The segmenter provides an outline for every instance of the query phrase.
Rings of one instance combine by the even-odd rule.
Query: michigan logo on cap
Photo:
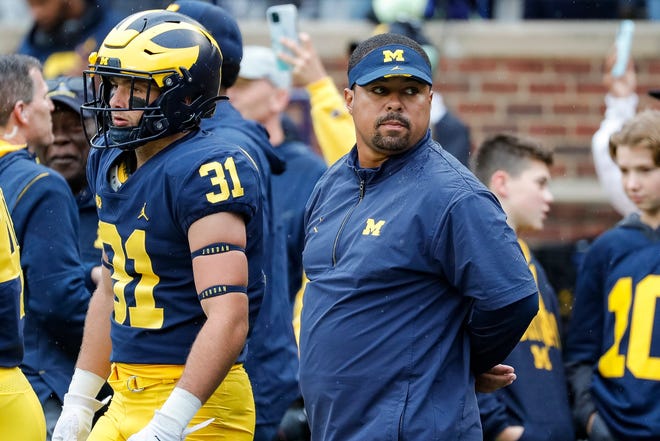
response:
[[[428,60],[424,58],[423,52],[419,52],[412,47],[401,44],[388,44],[382,45],[363,56],[348,72],[349,86],[351,89],[355,84],[362,86],[378,79],[396,76],[408,77],[432,86],[432,73],[430,64]],[[424,51],[420,47],[419,51]]]
[[[404,50],[402,49],[398,49],[394,51],[387,49],[382,51],[383,55],[383,62],[386,63],[395,61],[399,62],[403,62],[405,61],[404,54]]]

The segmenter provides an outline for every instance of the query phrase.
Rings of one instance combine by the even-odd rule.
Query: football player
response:
[[[23,298],[23,279],[20,263],[19,247],[9,212],[1,188],[0,191],[0,318],[3,324],[0,334],[0,388],[3,392],[0,396],[0,439],[7,440],[34,441],[42,441],[46,439],[46,425],[43,410],[35,393],[27,379],[18,366],[23,359],[23,326],[22,319],[24,315]]]
[[[99,82],[92,100],[82,107],[95,113],[98,129],[91,142],[93,148],[88,163],[89,182],[95,194],[103,246],[103,268],[101,280],[90,305],[81,352],[54,439],[86,439],[97,402],[94,398],[106,376],[115,393],[109,407],[91,431],[88,440],[172,441],[208,439],[251,441],[255,422],[254,404],[249,381],[241,362],[248,327],[248,284],[254,282],[249,267],[261,276],[260,261],[253,248],[262,238],[262,212],[259,176],[253,160],[243,150],[199,129],[201,119],[213,115],[218,97],[222,57],[217,43],[199,23],[181,14],[161,9],[133,14],[118,24],[107,36],[85,74],[86,80]]]
[[[11,54],[0,56],[0,94],[4,102],[0,110],[0,181],[12,219],[21,253],[21,263],[25,284],[25,352],[20,368],[30,382],[44,409],[48,432],[51,433],[60,414],[63,398],[73,374],[77,354],[81,344],[85,316],[91,296],[85,285],[85,275],[78,247],[79,220],[75,200],[64,177],[36,162],[32,151],[53,142],[51,115],[53,104],[47,95],[48,88],[43,78],[39,61],[31,56]]]
[[[590,440],[627,440],[648,441],[660,439],[660,403],[657,398],[660,393],[660,326],[658,301],[660,290],[660,110],[645,110],[627,121],[620,130],[611,136],[609,146],[610,155],[621,171],[623,190],[640,212],[628,215],[613,228],[599,236],[590,246],[581,265],[576,284],[574,310],[567,341],[566,354],[567,370],[575,398],[574,415],[581,429],[586,431]]]

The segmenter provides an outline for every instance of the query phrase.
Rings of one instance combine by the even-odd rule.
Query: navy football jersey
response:
[[[591,393],[597,410],[616,439],[660,440],[660,327],[660,231],[654,231],[639,221],[638,215],[634,214],[625,219],[614,228],[603,234],[593,243],[585,256],[577,278],[574,312],[567,342],[566,359],[568,363],[587,363],[594,366]]]
[[[3,324],[0,328],[0,367],[14,367],[19,365],[23,357],[23,335],[21,319],[24,314],[23,305],[23,285],[18,242],[14,230],[11,218],[1,188],[0,191],[0,318]]]
[[[93,150],[90,156],[88,170],[90,186],[94,189],[99,217],[99,232],[111,271],[115,301],[111,325],[112,349],[111,359],[115,362],[157,364],[184,364],[191,346],[205,320],[193,279],[192,262],[187,236],[189,227],[199,219],[217,212],[232,212],[243,216],[246,221],[248,261],[251,253],[251,245],[260,241],[262,232],[262,214],[259,175],[252,159],[239,147],[223,143],[217,136],[201,131],[186,136],[162,150],[137,169],[116,191],[111,187],[110,170],[130,154],[117,149]],[[250,262],[249,285],[264,282],[261,267]]]

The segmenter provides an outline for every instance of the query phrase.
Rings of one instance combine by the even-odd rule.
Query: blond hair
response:
[[[660,166],[660,110],[644,110],[625,123],[621,129],[610,137],[609,144],[609,152],[612,159],[616,159],[616,151],[619,146],[640,147],[647,148],[651,151],[655,166]]]

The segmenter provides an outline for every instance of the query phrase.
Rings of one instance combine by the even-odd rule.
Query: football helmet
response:
[[[215,110],[221,76],[222,54],[215,40],[198,22],[182,14],[164,10],[149,10],[130,15],[113,28],[102,43],[98,51],[91,54],[89,69],[83,73],[87,85],[93,83],[98,87],[91,87],[92,95],[85,99],[82,109],[93,113],[97,124],[96,133],[91,137],[90,145],[95,148],[119,148],[125,150],[132,150],[150,141],[174,134],[194,129],[199,126],[201,118],[212,116]],[[130,81],[131,89],[128,108],[112,108],[110,102],[113,92],[113,81],[120,78]],[[120,127],[113,125],[112,114],[116,112],[137,111],[144,112],[137,126],[129,127]],[[147,81],[147,94],[144,100],[134,95],[135,85]],[[154,99],[150,97],[150,93],[156,86],[160,94]]]

